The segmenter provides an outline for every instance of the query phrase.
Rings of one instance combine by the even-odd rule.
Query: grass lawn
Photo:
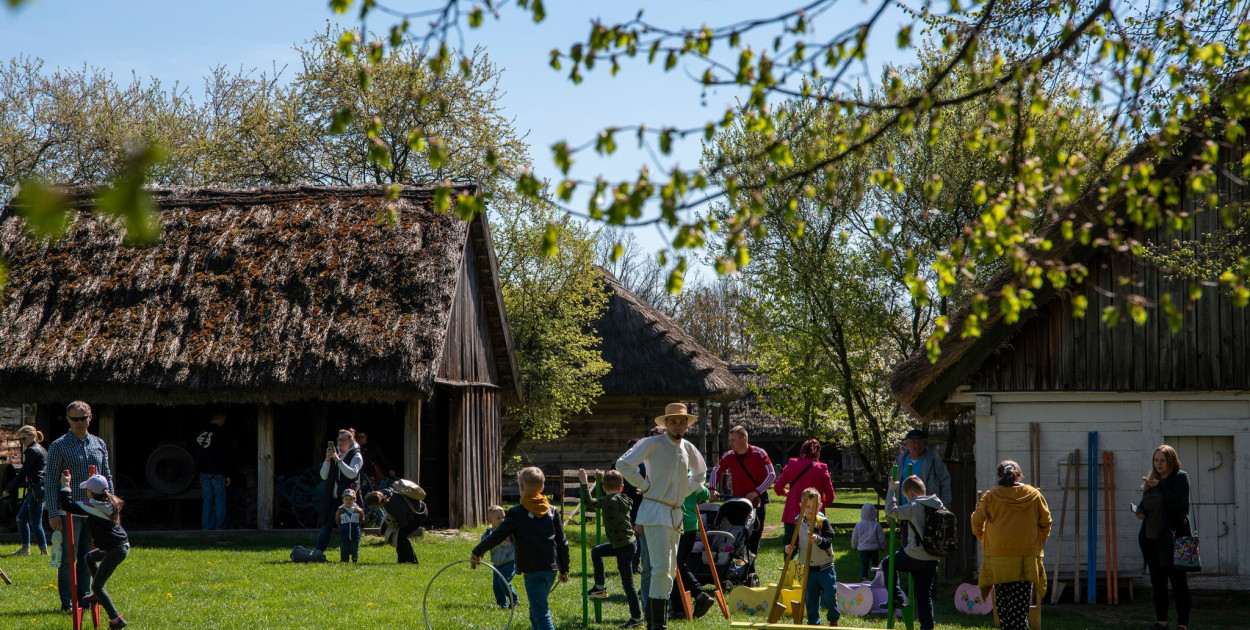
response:
[[[433,574],[452,562],[466,559],[480,535],[481,530],[445,534],[430,532],[416,541],[420,567],[395,565],[394,550],[373,537],[362,544],[360,565],[288,563],[289,550],[296,544],[312,544],[312,537],[286,534],[240,536],[238,540],[147,534],[134,535],[134,550],[109,583],[109,589],[131,627],[159,629],[318,629],[352,627],[382,630],[423,627],[422,598]],[[0,565],[14,580],[13,586],[0,586],[0,628],[17,630],[68,629],[70,618],[59,611],[54,572],[40,556],[0,558]],[[430,623],[435,630],[503,628],[508,614],[494,607],[488,570],[469,571],[462,563],[445,571],[430,588]],[[1045,605],[1042,622],[1047,630],[1108,629],[1145,629],[1154,617],[1148,592],[1138,590],[1136,604],[1113,607],[1101,605]],[[575,521],[568,532],[572,546],[573,580],[556,588],[551,598],[557,629],[581,628],[579,529]],[[1194,628],[1246,628],[1250,605],[1231,595],[1196,597]],[[992,619],[956,613],[952,600],[955,583],[939,583],[938,628],[991,628]],[[765,581],[775,580],[781,566],[780,505],[774,503],[758,566]],[[613,595],[604,606],[604,623],[591,627],[614,628],[629,616],[617,580],[610,576],[608,586]],[[849,578],[858,574],[858,556],[848,551],[850,531],[843,531],[836,542],[838,575]],[[670,623],[670,629],[702,630],[729,627],[715,607],[703,620]],[[844,625],[885,628],[884,618],[843,618]],[[512,628],[529,628],[525,605],[517,610]],[[831,514],[835,522],[855,522],[858,513]],[[867,497],[843,493],[839,501],[858,501]],[[524,602],[523,584],[519,575],[513,582]],[[615,570],[609,559],[609,576]]]

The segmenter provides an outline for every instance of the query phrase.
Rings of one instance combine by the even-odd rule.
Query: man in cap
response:
[[[921,478],[928,493],[939,497],[944,505],[951,506],[952,492],[950,475],[941,457],[936,453],[927,447],[927,434],[922,429],[910,429],[904,437],[905,450],[896,459],[895,464],[898,468],[898,480],[900,484],[910,473]],[[909,474],[908,470],[909,463],[912,467]]]
[[[102,439],[87,432],[93,415],[91,407],[84,401],[76,401],[69,404],[65,413],[70,431],[53,441],[49,447],[45,480],[49,524],[54,531],[68,525],[73,527],[76,550],[68,549],[69,537],[63,535],[61,562],[58,569],[58,590],[63,611],[71,610],[70,553],[75,553],[78,595],[80,601],[91,592],[91,576],[84,558],[94,548],[92,537],[83,520],[66,516],[59,502],[61,471],[69,470],[73,480],[87,480],[90,476],[90,467],[95,465],[97,473],[109,481],[109,492],[113,491],[108,458],[108,447]],[[71,498],[76,501],[87,500],[86,490],[74,484]]]
[[[616,461],[616,467],[626,480],[643,492],[636,523],[643,527],[649,561],[648,588],[646,593],[648,630],[667,630],[667,601],[672,591],[676,567],[675,555],[682,529],[682,505],[686,497],[703,486],[707,474],[706,464],[698,449],[682,438],[697,416],[688,413],[685,404],[673,403],[666,406],[665,414],[655,419],[656,425],[664,427],[667,432],[640,441]],[[641,476],[639,469],[644,464],[648,477]]]

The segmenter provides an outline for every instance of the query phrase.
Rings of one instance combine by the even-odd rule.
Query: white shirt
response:
[[[687,496],[701,488],[706,479],[707,469],[704,459],[695,446],[683,439],[675,443],[667,434],[660,434],[640,441],[617,460],[616,467],[627,481],[642,491],[643,497],[637,516],[637,524],[645,526],[670,526],[680,531],[682,523],[682,505]],[[646,464],[647,478],[642,477],[639,472],[639,464]]]

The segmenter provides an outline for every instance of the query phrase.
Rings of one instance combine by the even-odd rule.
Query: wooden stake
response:
[[[1074,498],[1074,528],[1075,532],[1074,551],[1074,599],[1073,603],[1080,603],[1080,596],[1081,592],[1080,583],[1080,559],[1081,555],[1080,548],[1080,476],[1079,471],[1075,477],[1076,484]],[[1074,460],[1075,467],[1080,467],[1080,449],[1074,449]]]
[[[1065,475],[1063,487],[1063,496],[1060,508],[1060,522],[1056,555],[1056,563],[1052,580],[1051,603],[1055,605],[1059,601],[1064,585],[1058,581],[1059,572],[1062,561],[1062,554],[1063,534],[1066,517],[1068,490],[1070,486],[1073,468],[1073,457],[1070,452],[1067,459],[1068,467]]]
[[[778,581],[772,604],[769,609],[768,619],[768,623],[773,624],[778,623],[782,615],[785,611],[785,607],[780,603],[781,590],[786,587],[785,581],[793,556],[798,554],[785,554],[785,558],[782,573]],[[792,534],[789,546],[794,547],[797,552],[797,547],[796,543],[799,529],[797,523]]]
[[[721,583],[717,572],[713,553],[711,549],[701,515],[699,515],[698,522],[699,533],[707,556],[708,564],[711,570],[716,590],[715,597],[722,611],[723,615],[726,620],[730,620],[730,613],[723,592]]]

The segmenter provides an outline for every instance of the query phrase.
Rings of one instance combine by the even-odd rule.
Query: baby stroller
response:
[[[754,504],[743,498],[728,499],[718,507],[710,505],[713,509],[705,511],[701,505],[701,516],[705,518],[708,542],[713,552],[714,566],[709,567],[707,555],[701,540],[695,542],[690,557],[685,559],[697,579],[706,584],[712,582],[712,570],[716,571],[723,588],[727,591],[733,586],[740,585],[754,587],[760,585],[755,566],[756,555],[749,550],[749,541],[758,528],[764,525],[756,520]]]

